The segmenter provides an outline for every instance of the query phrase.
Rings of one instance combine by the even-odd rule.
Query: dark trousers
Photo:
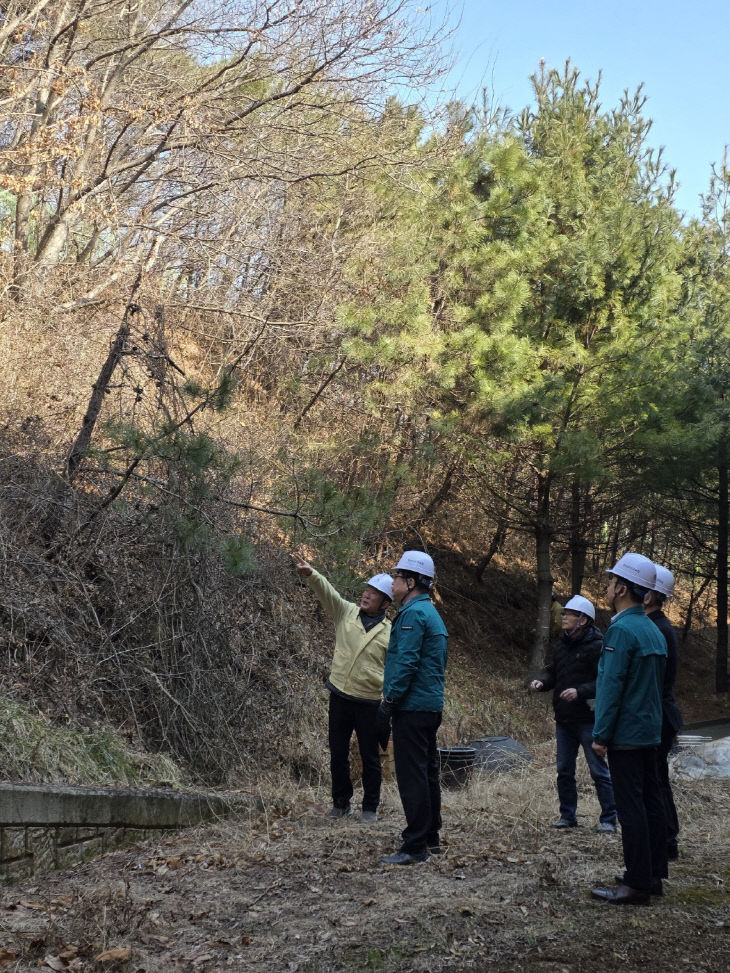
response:
[[[669,777],[668,755],[673,745],[677,733],[665,719],[662,726],[662,736],[658,754],[658,771],[660,790],[663,803],[666,821],[667,846],[669,852],[676,856],[679,827],[678,818]]]
[[[622,840],[625,869],[624,880],[627,885],[640,891],[650,891],[653,881],[667,876],[666,824],[657,771],[657,747],[624,750],[608,748],[609,763],[622,835]]]
[[[594,784],[601,809],[600,821],[606,823],[615,823],[617,812],[609,768],[605,760],[593,751],[592,746],[593,723],[584,722],[574,723],[558,723],[556,725],[557,757],[557,785],[561,817],[570,820],[575,820],[577,808],[576,761],[579,748],[582,747]]]
[[[380,801],[381,767],[376,729],[376,719],[378,705],[346,699],[330,691],[329,708],[329,743],[333,806],[339,808],[348,808],[353,794],[349,760],[350,742],[354,730],[356,735],[362,763],[363,800],[362,810],[376,811]]]
[[[442,716],[441,712],[403,711],[395,710],[392,722],[394,757],[397,783],[407,825],[402,834],[402,844],[400,850],[411,854],[423,851],[428,847],[438,845],[441,817],[440,769],[436,739]]]

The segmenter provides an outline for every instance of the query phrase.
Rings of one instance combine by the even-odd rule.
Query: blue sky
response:
[[[531,102],[530,75],[536,71],[542,58],[548,67],[562,68],[568,56],[584,77],[594,80],[602,71],[601,100],[606,107],[616,105],[624,89],[634,90],[642,81],[647,101],[644,114],[654,122],[648,140],[654,148],[664,147],[664,161],[676,170],[680,186],[676,205],[690,216],[700,214],[699,194],[708,188],[711,162],[721,163],[724,145],[730,142],[730,75],[728,49],[730,45],[730,0],[602,0],[434,0],[433,9],[436,14],[448,9],[451,23],[462,19],[451,42],[456,62],[447,82],[462,100],[472,101],[483,85],[493,90],[496,101],[517,110]]]

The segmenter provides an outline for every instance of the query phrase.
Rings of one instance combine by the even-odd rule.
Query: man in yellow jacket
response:
[[[303,578],[335,625],[335,648],[327,687],[329,691],[329,740],[333,806],[327,816],[331,818],[347,817],[353,813],[350,803],[353,793],[349,762],[350,739],[355,731],[362,761],[363,799],[360,821],[371,824],[377,820],[382,775],[376,721],[382,691],[385,654],[389,643],[391,623],[384,615],[392,599],[392,577],[387,574],[378,574],[369,579],[358,605],[343,598],[328,580],[297,554],[293,552],[292,557],[298,574]]]

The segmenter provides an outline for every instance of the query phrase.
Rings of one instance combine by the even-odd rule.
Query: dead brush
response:
[[[442,788],[442,813],[446,839],[453,834],[453,841],[461,848],[481,847],[487,853],[495,850],[501,853],[510,848],[519,849],[520,854],[540,852],[552,831],[549,826],[559,816],[556,786],[555,753],[553,740],[531,747],[532,760],[506,772],[496,773],[484,770],[474,771],[466,787],[455,789]],[[579,755],[576,776],[579,803],[580,835],[591,835],[601,813],[589,772],[583,758]]]
[[[242,578],[230,576],[217,554],[173,544],[166,510],[152,508],[140,491],[121,507],[106,507],[81,536],[76,534],[79,518],[89,520],[96,494],[67,490],[57,503],[57,536],[76,538],[49,557],[38,523],[54,480],[41,466],[0,449],[0,462],[6,475],[0,488],[0,581],[0,650],[8,657],[0,681],[0,690],[17,701],[31,700],[53,725],[115,728],[136,748],[169,753],[206,784],[259,779],[262,769],[290,767],[296,779],[318,781],[326,766],[325,652],[302,627],[296,598],[287,592],[272,593],[277,551],[259,550],[255,572]],[[13,765],[10,776],[27,776],[27,768]],[[47,732],[36,736],[43,750],[51,738]],[[79,774],[63,771],[70,779],[81,780]]]
[[[130,884],[126,879],[107,883],[103,888],[95,887],[91,892],[75,888],[71,894],[62,896],[61,901],[69,900],[69,907],[61,911],[49,909],[47,931],[44,938],[46,943],[64,944],[77,950],[80,962],[87,962],[99,953],[113,946],[134,941],[148,917],[147,904],[136,899],[130,888]]]
[[[442,812],[445,835],[454,831],[467,846],[478,844],[518,846],[523,849],[538,847],[544,833],[545,823],[555,817],[554,771],[548,765],[534,761],[500,774],[476,770],[466,788],[442,790]]]

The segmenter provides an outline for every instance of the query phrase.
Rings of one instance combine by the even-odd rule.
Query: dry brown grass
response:
[[[76,955],[88,970],[102,948],[129,948],[129,957],[117,969],[161,973],[176,970],[265,970],[328,973],[495,970],[499,973],[540,970],[606,973],[640,969],[656,973],[675,967],[725,973],[730,849],[726,825],[730,804],[730,782],[704,781],[676,785],[682,828],[682,857],[672,868],[665,896],[646,909],[613,909],[589,899],[590,887],[610,881],[620,866],[620,839],[593,831],[597,810],[590,780],[579,774],[581,827],[564,834],[549,828],[556,806],[551,744],[536,748],[533,764],[504,775],[476,778],[463,790],[443,792],[445,854],[409,869],[386,868],[379,857],[396,847],[404,820],[394,783],[385,783],[379,823],[362,827],[355,818],[329,823],[322,814],[329,804],[327,781],[298,786],[285,775],[259,780],[262,809],[235,820],[220,821],[8,890],[0,920],[4,947],[13,954],[15,973],[31,973],[46,956]]]
[[[25,706],[0,695],[0,776],[6,781],[130,786],[135,785],[159,786],[179,786],[184,782],[180,769],[166,754],[154,754],[133,748],[122,736],[107,729],[83,732],[78,729],[55,725],[41,713],[33,713]]]

